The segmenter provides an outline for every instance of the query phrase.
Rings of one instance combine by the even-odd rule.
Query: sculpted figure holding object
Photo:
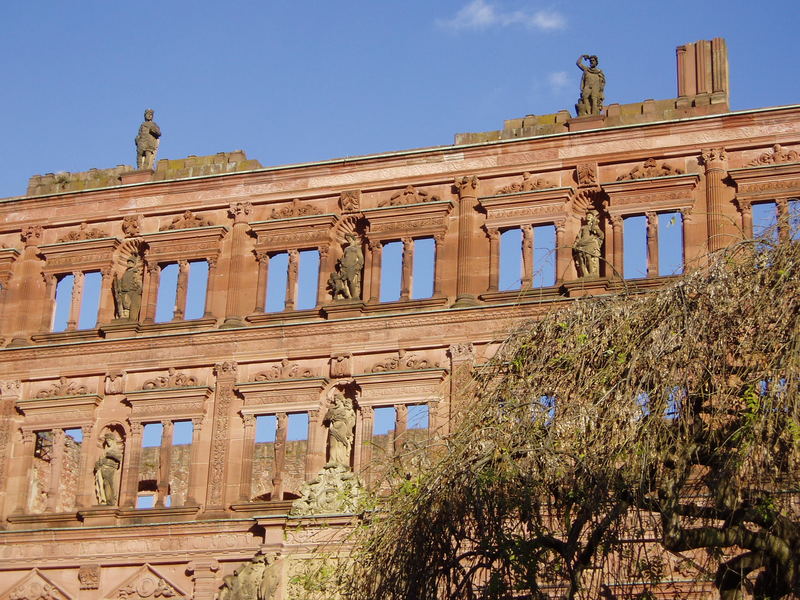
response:
[[[147,109],[144,114],[144,120],[139,129],[135,142],[137,153],[137,169],[153,169],[161,135],[161,131],[158,125],[153,121],[154,113],[153,109]]]
[[[580,98],[576,106],[577,116],[599,115],[603,107],[604,97],[605,76],[602,70],[597,67],[598,63],[597,55],[584,55],[579,56],[576,64],[583,72],[581,83],[581,93]],[[584,60],[588,61],[588,66],[584,64]]]

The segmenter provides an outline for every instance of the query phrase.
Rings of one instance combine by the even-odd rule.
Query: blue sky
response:
[[[159,158],[175,158],[241,149],[268,166],[452,143],[455,132],[496,129],[508,118],[574,108],[580,74],[574,63],[579,53],[597,54],[607,76],[606,101],[620,103],[675,96],[675,45],[722,35],[729,43],[733,109],[743,109],[800,102],[800,82],[796,60],[798,12],[795,2],[616,2],[489,0],[406,0],[402,2],[293,2],[241,1],[237,3],[154,1],[127,2],[42,0],[35,2],[6,2],[0,12],[5,33],[0,40],[4,79],[1,197],[24,194],[28,177],[38,173],[85,170],[134,163],[133,139],[145,107],[153,107],[163,135]]]

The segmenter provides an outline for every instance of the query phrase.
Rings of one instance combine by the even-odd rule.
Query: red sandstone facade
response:
[[[0,563],[0,598],[85,599],[171,597],[213,599],[225,577],[260,551],[281,553],[278,598],[302,598],[304,560],[330,539],[347,516],[292,517],[287,514],[303,483],[317,474],[326,462],[326,430],[322,422],[333,388],[346,386],[358,405],[351,466],[365,483],[377,481],[382,460],[428,436],[443,435],[471,367],[489,359],[504,336],[516,325],[588,294],[613,293],[624,285],[644,290],[668,280],[659,271],[659,214],[676,214],[686,269],[701,262],[705,254],[753,234],[752,206],[774,206],[781,235],[788,235],[790,215],[800,191],[800,105],[729,113],[724,48],[716,41],[679,48],[679,98],[634,107],[609,106],[600,117],[551,119],[561,130],[533,133],[521,121],[492,134],[464,134],[456,145],[286,167],[263,168],[240,153],[160,162],[155,172],[124,169],[32,178],[29,195],[0,201]],[[333,300],[326,284],[352,232],[365,255],[360,300]],[[140,318],[129,322],[114,320],[113,277],[121,277],[132,252],[145,259]],[[597,210],[603,237],[599,277],[578,277],[572,247],[589,210]],[[115,473],[115,502],[100,506],[95,491],[95,467],[109,432],[122,441],[120,469]],[[646,277],[624,279],[625,218],[646,217]],[[501,234],[519,228],[523,270],[519,289],[500,290]],[[391,241],[403,244],[398,300],[381,301],[382,254]],[[414,252],[420,239],[434,240],[433,281],[431,297],[415,297]],[[186,319],[189,267],[200,260],[208,265],[208,284],[201,316]],[[537,286],[534,230],[553,226],[554,278]],[[300,253],[317,251],[316,306],[298,308]],[[159,323],[156,311],[161,272],[177,264],[174,318]],[[90,273],[101,274],[96,326],[81,329],[82,285]],[[283,310],[266,312],[271,265],[286,254]],[[74,279],[64,331],[53,331],[57,287],[67,274]],[[393,432],[375,430],[376,411],[394,408]],[[144,428],[161,423],[162,445],[143,448]],[[266,422],[274,433],[266,442],[258,438],[257,423]],[[173,444],[177,424],[190,433],[189,443]],[[408,414],[426,414],[427,427],[412,426]],[[296,422],[307,423],[303,436],[289,431]]]

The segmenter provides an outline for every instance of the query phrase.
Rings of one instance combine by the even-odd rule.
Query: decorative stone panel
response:
[[[85,272],[92,271],[100,271],[112,268],[114,253],[120,243],[119,239],[112,237],[48,244],[39,246],[39,250],[44,257],[46,262],[42,270],[47,274],[55,274],[79,271]]]
[[[168,230],[153,233],[143,234],[142,238],[148,243],[148,249],[146,257],[149,263],[155,263],[176,262],[180,260],[203,259],[216,260],[220,252],[220,243],[227,231],[227,226],[210,226],[184,229]]]
[[[800,193],[800,161],[795,163],[755,166],[729,170],[728,174],[735,183],[737,191],[737,200],[747,200],[753,202],[772,200],[782,197],[797,197]]]
[[[266,221],[259,221],[250,223],[250,227],[257,237],[255,252],[275,252],[293,249],[316,248],[323,248],[332,243],[331,232],[334,225],[338,220],[338,216],[331,214],[325,214],[280,218],[276,218]]]
[[[565,219],[569,216],[570,201],[575,190],[570,187],[555,187],[557,188],[541,189],[483,197],[478,200],[487,214],[485,226],[487,230],[497,230],[508,227],[517,227],[523,224],[556,223]]]
[[[23,425],[24,430],[59,428],[76,428],[85,427],[93,423],[95,410],[101,403],[101,397],[95,394],[84,394],[80,395],[40,398],[28,398],[17,400],[16,407],[26,416]]]
[[[368,230],[368,238],[373,242],[398,238],[407,236],[416,237],[434,236],[445,233],[447,226],[447,218],[453,207],[453,203],[449,199],[415,204],[411,210],[408,205],[390,206],[379,208],[362,210],[369,223]]]
[[[700,174],[683,174],[661,177],[634,179],[606,183],[602,183],[602,189],[608,196],[608,213],[613,216],[636,213],[642,213],[648,211],[691,210],[695,201],[694,192],[700,180]]]
[[[164,419],[176,420],[201,418],[205,415],[207,403],[212,394],[212,388],[205,386],[193,386],[191,387],[163,388],[148,389],[126,392],[126,398],[132,407],[130,419],[132,422],[157,421]]]
[[[236,389],[244,397],[244,405],[241,411],[243,415],[251,415],[267,413],[319,410],[323,391],[329,383],[329,379],[322,377],[307,378],[284,380],[244,382],[236,384]]]

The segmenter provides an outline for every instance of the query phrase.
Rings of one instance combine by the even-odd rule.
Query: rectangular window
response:
[[[384,243],[382,248],[381,263],[380,302],[386,302],[399,300],[401,293],[403,245],[400,241]]]
[[[193,429],[193,421],[174,421],[173,426],[173,432],[170,465],[168,477],[169,483],[169,493],[165,501],[165,506],[175,505],[180,506],[185,505],[188,495],[189,472],[191,467],[191,460]]]
[[[155,322],[159,323],[171,321],[173,319],[177,296],[177,289],[179,268],[177,263],[162,266],[159,277],[159,282],[156,307]]]
[[[411,295],[412,299],[429,298],[433,296],[435,269],[435,256],[436,250],[434,238],[420,238],[414,240]]]
[[[300,310],[312,309],[316,307],[319,282],[320,256],[318,250],[304,250],[299,252],[298,290],[296,308]]]
[[[73,287],[75,277],[71,274],[58,276],[56,287],[55,304],[52,331],[57,332],[66,331],[71,307]]]
[[[187,320],[201,318],[205,316],[205,308],[208,285],[209,268],[207,260],[201,260],[199,261],[190,261],[187,288],[187,293],[186,306],[184,318]]]
[[[623,243],[624,279],[630,279],[643,278],[647,276],[647,228],[646,217],[643,215],[626,217],[623,220]]]
[[[277,424],[277,419],[275,415],[260,415],[256,417],[255,436],[255,445],[253,457],[253,465],[251,491],[251,498],[257,500],[267,500],[271,498],[273,487],[272,481],[275,476],[275,447]]]
[[[800,199],[790,199],[787,203],[789,234],[789,238],[793,240],[800,240]]]
[[[752,205],[752,214],[753,238],[766,237],[777,241],[777,206],[775,202],[764,202],[762,203],[756,203]]]
[[[282,252],[269,256],[266,304],[265,313],[280,312],[285,310],[286,292],[288,277],[288,252]]]
[[[674,212],[658,213],[658,272],[659,276],[677,275],[683,273],[684,262],[683,218],[681,212]]]
[[[502,232],[500,238],[499,283],[499,291],[520,289],[521,285],[521,276],[523,267],[522,254],[522,230],[519,228],[513,228]]]
[[[429,410],[427,404],[422,404],[420,405],[409,405],[407,408],[407,428],[416,430],[421,429],[429,429]]]
[[[83,281],[83,286],[80,310],[77,329],[93,329],[97,324],[97,320],[100,302],[102,276],[100,272],[89,272],[84,274]]]
[[[555,225],[541,225],[533,227],[533,287],[537,288],[555,286],[556,272],[556,236]]]
[[[308,437],[309,419],[307,413],[294,413],[287,416],[287,439],[285,447],[285,456],[283,474],[283,487],[285,492],[289,492],[299,495],[299,491],[305,481],[305,467],[308,448]]]

